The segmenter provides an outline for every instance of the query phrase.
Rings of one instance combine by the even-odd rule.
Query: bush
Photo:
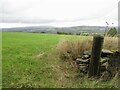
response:
[[[43,30],[41,33],[45,33]]]
[[[69,32],[57,32],[57,34],[69,35],[73,35],[73,33]]]
[[[107,32],[107,36],[113,37],[117,35],[117,30],[114,26],[114,28],[112,28]]]

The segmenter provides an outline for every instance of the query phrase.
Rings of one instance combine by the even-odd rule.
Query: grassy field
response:
[[[86,75],[82,75],[78,72],[77,68],[73,66],[71,62],[67,62],[59,59],[58,55],[56,52],[56,46],[58,43],[60,39],[64,38],[75,39],[79,38],[80,39],[85,37],[77,36],[65,35],[67,36],[61,35],[49,34],[29,33],[7,32],[3,32],[2,35],[2,60],[2,70],[3,78],[2,76],[3,82],[3,87],[15,87],[13,88],[20,87],[30,87],[39,88],[37,87],[44,88],[59,88],[63,87],[68,88],[66,87],[73,88],[90,88],[109,87],[115,87],[115,83],[113,81],[109,81],[93,80],[88,79]]]

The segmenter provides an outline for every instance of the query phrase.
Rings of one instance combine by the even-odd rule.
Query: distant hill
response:
[[[72,33],[103,33],[105,31],[106,27],[104,26],[82,26],[68,27],[58,27],[44,26],[31,26],[29,27],[21,27],[17,28],[19,27],[15,28],[3,28],[2,31],[5,32],[27,32],[42,33],[55,33],[59,32]]]

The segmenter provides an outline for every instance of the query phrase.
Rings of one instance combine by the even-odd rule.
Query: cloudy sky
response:
[[[54,26],[62,27],[71,26],[88,25],[93,26],[97,25],[98,26],[105,26],[106,24],[105,22],[107,21],[111,26],[113,22],[115,26],[119,23],[117,23],[118,19],[118,1],[120,0],[0,0],[0,27],[2,27],[27,26],[31,25]]]

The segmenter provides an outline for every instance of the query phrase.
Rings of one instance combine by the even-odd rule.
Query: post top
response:
[[[95,35],[94,38],[104,38],[104,36],[102,35]]]

